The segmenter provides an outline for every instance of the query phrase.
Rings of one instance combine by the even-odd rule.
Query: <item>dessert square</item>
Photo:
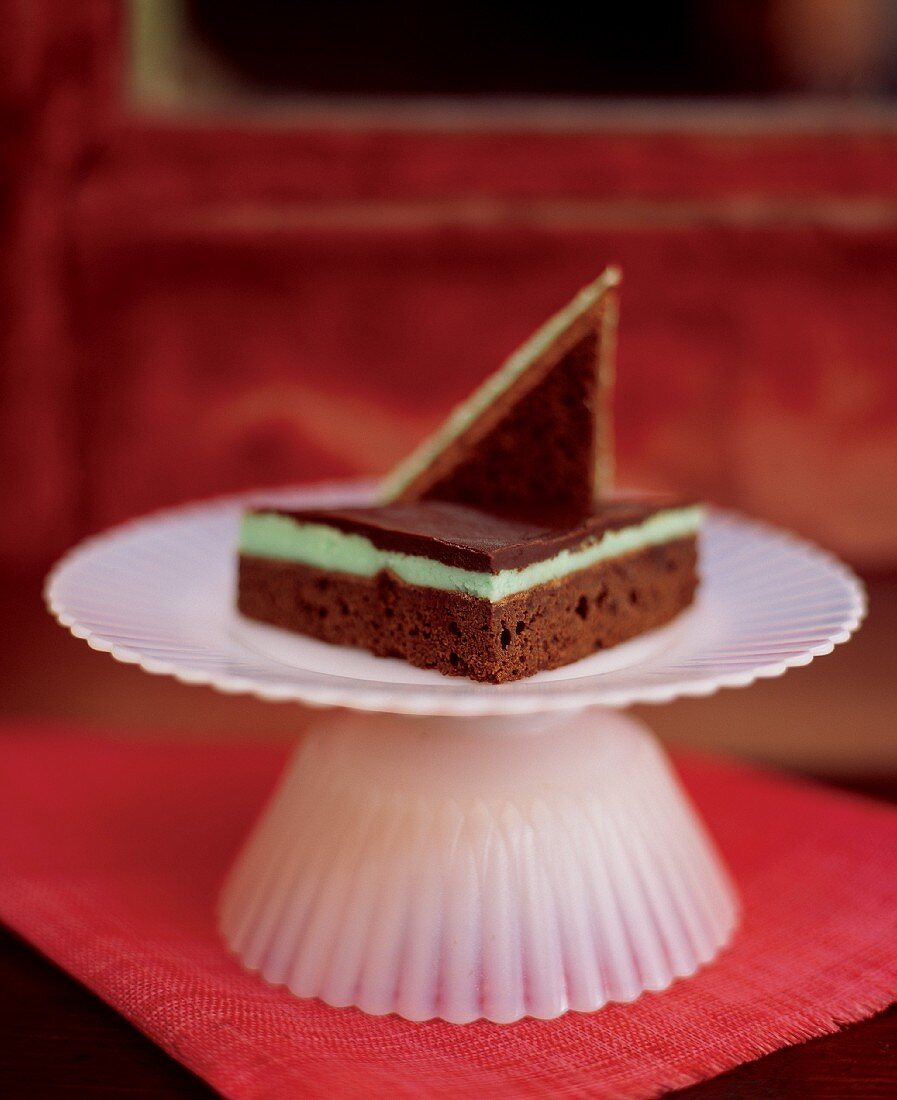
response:
[[[611,416],[619,273],[611,267],[540,328],[387,479],[381,501],[373,506],[296,512],[260,508],[243,516],[239,549],[238,610],[247,617],[335,644],[362,647],[380,656],[401,658],[416,666],[497,684],[562,666],[667,623],[692,601],[697,583],[697,537],[702,510],[693,503],[606,499],[612,463]]]
[[[336,644],[360,646],[380,656],[402,658],[415,665],[494,684],[514,680],[569,663],[667,623],[692,600],[696,584],[696,540],[701,510],[694,506],[617,502],[600,506],[574,526],[528,522],[499,517],[450,502],[424,501],[379,507],[297,512],[256,511],[245,516],[241,532],[238,608],[250,618]]]

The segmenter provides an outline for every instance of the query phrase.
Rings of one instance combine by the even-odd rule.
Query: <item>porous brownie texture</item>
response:
[[[433,462],[432,483],[420,492],[420,498],[453,501],[495,512],[537,514],[548,502],[556,513],[578,516],[587,513],[594,499],[597,458],[596,426],[598,422],[597,336],[590,332],[529,392],[518,396],[513,389],[506,399],[509,404],[504,414],[479,441],[448,449],[445,461],[453,463],[442,477],[436,475],[440,460]],[[500,399],[484,419],[486,423],[503,410],[504,403]],[[463,449],[463,458],[454,452]]]
[[[493,603],[460,593],[406,584],[387,571],[370,578],[326,571],[295,563],[242,555],[239,562],[238,610],[249,618],[333,643],[364,648],[380,656],[402,658],[416,666],[484,682],[501,683],[524,678],[544,669],[560,667],[666,623],[692,602],[696,586],[696,540],[688,537],[612,559]]]
[[[454,501],[491,512],[535,516],[546,508],[555,514],[584,515],[608,484],[612,459],[611,398],[613,387],[618,272],[606,272],[598,298],[555,333],[504,390],[492,395],[486,405],[445,447],[434,454],[394,496],[401,501],[432,499]]]

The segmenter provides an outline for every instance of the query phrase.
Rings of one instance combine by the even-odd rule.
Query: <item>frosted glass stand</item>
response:
[[[320,712],[226,885],[221,908],[222,933],[244,963],[302,996],[420,1019],[511,1021],[525,1015],[552,1017],[572,1008],[587,1011],[667,985],[712,958],[733,933],[736,909],[731,888],[709,841],[655,743],[640,724],[612,708],[710,694],[803,666],[849,638],[865,614],[865,593],[854,575],[830,555],[789,534],[732,514],[711,511],[701,536],[701,584],[695,607],[664,630],[527,680],[493,687],[242,622],[233,613],[237,532],[241,513],[256,498],[244,495],[161,512],[89,539],[65,555],[47,578],[46,602],[60,622],[88,644],[149,672],[274,701],[292,700],[333,709]],[[346,484],[285,490],[276,497],[284,508],[322,508],[370,501],[372,486]]]
[[[570,1010],[593,1011],[611,1001],[630,1001],[646,990],[660,990],[712,959],[733,934],[738,906],[726,873],[655,740],[643,725],[619,711],[596,708],[573,713],[506,717],[408,717],[335,711],[321,713],[302,740],[276,793],[238,860],[223,893],[220,922],[224,937],[246,966],[299,995],[376,1014],[393,1012],[413,1020],[510,1022],[526,1016],[550,1019]]]

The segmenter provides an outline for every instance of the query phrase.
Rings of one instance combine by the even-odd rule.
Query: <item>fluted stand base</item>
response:
[[[553,1018],[569,1010],[592,1011],[611,1001],[630,1001],[646,990],[660,990],[712,959],[733,933],[738,909],[729,879],[657,743],[640,723],[618,711],[594,709],[571,714],[497,718],[400,717],[335,711],[321,713],[298,748],[278,791],[236,863],[223,891],[220,922],[224,938],[246,966],[297,994],[378,1014],[393,1012],[416,1021],[436,1017],[460,1024],[481,1018],[507,1023],[525,1016]]]

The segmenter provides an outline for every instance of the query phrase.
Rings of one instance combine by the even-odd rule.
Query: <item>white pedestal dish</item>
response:
[[[220,918],[223,937],[248,967],[304,996],[417,1019],[514,1021],[526,1015],[547,1018],[664,988],[713,958],[735,930],[737,904],[721,863],[657,745],[643,726],[614,708],[739,686],[807,662],[848,638],[865,611],[863,591],[850,572],[828,555],[791,536],[732,516],[712,514],[702,537],[702,588],[696,607],[668,628],[562,669],[498,687],[454,679],[240,621],[232,612],[235,536],[244,497],[175,510],[114,530],[75,549],[55,568],[46,585],[50,609],[72,632],[115,657],[182,680],[332,708],[316,718],[224,887]],[[365,486],[282,492],[280,500],[306,506],[365,499]]]
[[[719,861],[655,741],[638,723],[617,711],[598,709],[534,718],[425,718],[331,712],[321,717],[302,741],[273,803],[254,832],[225,888],[220,917],[225,939],[246,965],[301,996],[419,1020],[439,1017],[459,1024],[482,1018],[505,1023],[527,1016],[552,1018],[570,1009],[589,1011],[665,987],[711,959],[734,931],[735,897]]]

